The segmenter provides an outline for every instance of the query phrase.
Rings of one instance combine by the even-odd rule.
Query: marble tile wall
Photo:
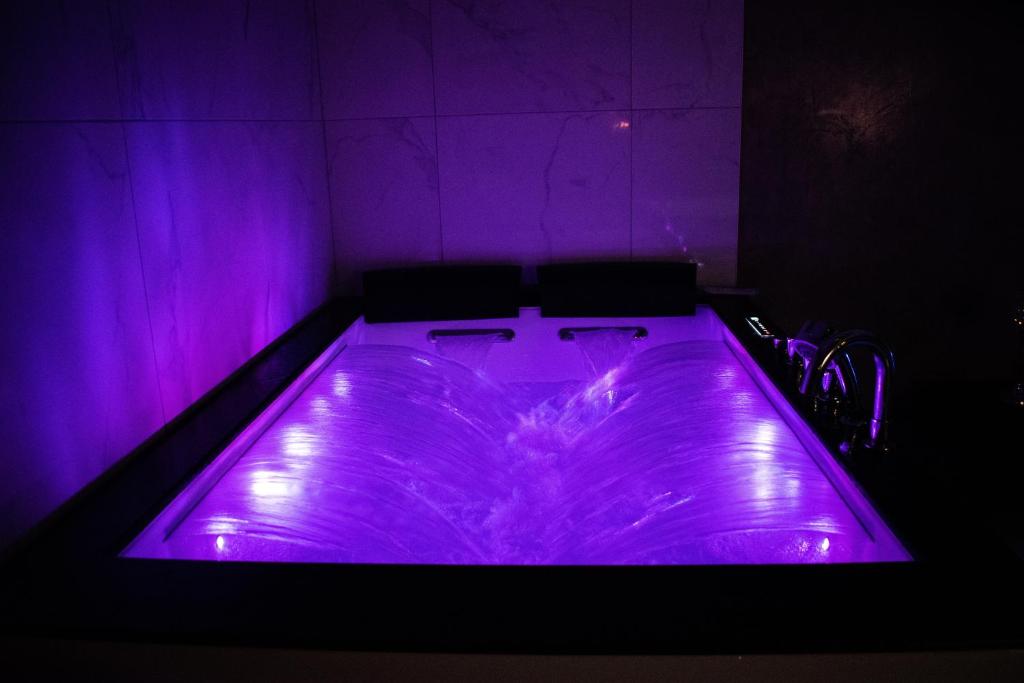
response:
[[[493,0],[81,0],[15,0],[0,7],[0,173],[0,212],[4,227],[1,352],[18,366],[0,390],[0,436],[9,447],[0,462],[0,547],[22,533],[333,294],[357,291],[360,271],[377,266],[488,260],[525,264],[588,258],[690,258],[702,264],[699,277],[705,284],[731,284],[735,276],[743,6],[739,1],[603,0],[504,3]]]
[[[167,416],[175,416],[324,301],[330,292],[332,263],[320,122],[252,122],[223,122],[126,123],[143,271],[146,279],[156,359]]]
[[[113,36],[122,116],[126,118],[161,119],[260,119],[307,120],[320,118],[319,82],[315,49],[313,8],[310,2],[280,0],[215,0],[118,0],[111,4]]]
[[[429,0],[414,0],[390,2],[339,2],[335,0],[317,0],[316,16],[324,102],[324,116],[329,119],[344,119],[380,117],[434,116],[434,97],[430,4]]]
[[[327,146],[333,211],[337,265],[342,288],[351,291],[358,289],[360,272],[367,268],[398,266],[421,262],[436,262],[442,260],[442,240],[439,213],[435,118],[431,117],[396,117],[371,119],[331,121],[327,123]]]
[[[0,483],[0,548],[23,533],[332,295],[334,263],[313,2],[221,0],[207,2],[88,0],[73,3],[23,0],[0,8],[0,178],[0,216],[3,222],[0,274],[0,351],[13,362],[0,391]]]
[[[532,264],[549,259],[582,259],[620,256],[629,252],[629,129],[619,127],[628,121],[628,112],[591,112],[445,117],[439,119],[439,159],[445,259],[456,262],[491,261]]]
[[[106,1],[102,0],[83,0],[73,3],[47,1],[33,2],[25,1],[0,3],[0,93],[0,119],[9,120],[120,119],[117,86]]]
[[[0,123],[0,210],[3,244],[0,254],[0,347],[4,370],[0,392],[0,547],[44,516],[165,423],[153,351],[122,130],[116,123]]]
[[[342,3],[323,0],[317,3],[317,25],[328,133],[335,241],[343,286],[355,290],[361,269],[385,264],[482,261],[516,262],[529,267],[547,261],[592,258],[682,258],[697,261],[702,284],[734,285],[736,271],[743,15],[742,1],[608,0],[503,3],[493,0]],[[413,144],[407,131],[422,133]]]

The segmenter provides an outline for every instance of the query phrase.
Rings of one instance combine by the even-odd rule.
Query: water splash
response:
[[[443,336],[436,339],[437,350],[440,355],[476,371],[482,371],[486,362],[487,357],[493,344],[500,340],[500,336],[497,332],[492,334]]]
[[[574,332],[574,338],[578,347],[583,355],[586,365],[592,377],[599,377],[622,364],[634,349],[635,329],[602,328],[591,330],[578,330]]]
[[[354,345],[340,354],[201,501],[167,542],[172,557],[277,561],[502,564],[760,563],[879,560],[877,548],[796,438],[723,343],[691,341],[659,346],[631,356],[632,333],[606,334],[580,339],[594,376],[586,382],[498,384],[473,368],[448,358],[397,346]]]

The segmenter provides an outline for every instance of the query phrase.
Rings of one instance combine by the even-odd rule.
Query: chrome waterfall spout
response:
[[[841,405],[857,414],[861,412],[860,403],[859,378],[850,358],[845,354],[839,354],[820,377],[819,384],[821,391],[820,396],[815,396],[815,411],[823,408],[830,411],[836,416],[842,411]],[[820,348],[834,333],[829,324],[823,321],[808,321],[803,324],[797,336],[786,339],[785,346],[786,359],[794,374],[794,380],[798,386],[803,387]]]
[[[800,383],[800,393],[808,395],[813,388],[821,386],[826,374],[852,372],[852,363],[849,358],[850,352],[856,349],[865,349],[872,354],[875,368],[875,379],[870,417],[867,422],[868,432],[864,446],[873,449],[884,449],[888,434],[888,420],[891,382],[895,366],[893,352],[872,333],[862,330],[849,330],[832,335],[819,346]]]

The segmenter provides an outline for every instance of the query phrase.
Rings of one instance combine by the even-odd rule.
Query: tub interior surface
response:
[[[773,386],[711,309],[700,305],[693,317],[620,319],[542,318],[536,309],[523,309],[519,319],[374,324],[357,321],[146,528],[123,553],[126,557],[291,562],[457,564],[751,564],[902,561],[911,559],[851,480]],[[565,327],[578,330],[569,341],[559,337]]]

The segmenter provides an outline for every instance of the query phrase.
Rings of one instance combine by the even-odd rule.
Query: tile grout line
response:
[[[637,117],[635,113],[633,97],[633,0],[630,0],[629,7],[629,103],[630,110],[629,119],[629,145],[628,149],[629,161],[629,261],[633,260],[634,205],[633,192],[633,147],[636,130]]]
[[[331,296],[336,296],[341,287],[341,283],[338,271],[339,256],[337,246],[337,239],[335,235],[335,225],[331,184],[330,159],[326,126],[327,120],[325,116],[324,91],[322,76],[321,55],[319,35],[319,25],[315,2],[310,3],[314,29],[313,33],[316,63],[316,74],[320,107],[320,119],[324,160],[326,191],[328,203],[328,224],[331,248],[331,258],[333,282]]]
[[[53,124],[81,123],[102,124],[135,123],[139,124],[186,123],[309,123],[359,121],[390,120],[426,118],[459,118],[548,115],[569,114],[593,114],[622,112],[622,108],[616,109],[598,109],[467,113],[399,115],[381,116],[293,119],[243,118],[150,118],[48,119],[0,119],[0,125]],[[627,109],[630,113],[641,112],[727,111],[741,110],[741,106],[723,106],[659,107],[643,107]]]
[[[612,114],[624,111],[623,107],[604,109],[535,110],[508,111],[504,112],[473,112],[439,113],[435,116],[442,119],[449,118],[493,117],[504,116],[568,114],[599,114],[603,113]],[[627,108],[630,112],[689,111],[728,111],[741,109],[740,105],[715,105],[699,106],[695,105],[682,107],[633,107]],[[344,117],[327,120],[338,121],[357,121],[364,120],[387,119],[428,118],[435,115],[429,114],[415,114],[411,115],[401,115],[366,117]]]
[[[746,71],[744,64],[746,52],[743,48],[746,32],[746,8],[744,7],[743,16],[740,22],[741,47],[740,68],[740,95],[739,99],[740,105],[737,109],[739,113],[739,146],[737,150],[738,160],[736,202],[736,247],[734,251],[734,275],[733,282],[734,286],[740,287],[740,263],[741,259],[740,252],[742,240],[743,225],[742,196],[743,156],[742,152],[744,135],[743,130],[743,113],[742,108],[744,88],[746,77]]]
[[[155,333],[152,319],[150,298],[144,265],[143,251],[141,243],[141,234],[134,188],[133,176],[127,134],[126,121],[122,119],[117,121],[120,126],[125,159],[125,166],[136,239],[136,244],[139,261],[139,269],[142,285],[148,325],[160,411],[163,425],[168,423],[159,364],[155,341]],[[118,108],[122,106],[120,99],[121,85],[117,67],[118,61],[114,27],[113,14],[109,3],[106,4],[110,36],[115,82],[118,95]]]
[[[436,69],[434,53],[435,49],[433,13],[433,0],[428,0],[428,16],[430,39],[430,55],[432,79],[433,122],[435,145],[435,181],[437,193],[440,263],[445,263],[444,246],[444,235],[442,215],[441,188],[439,165],[440,152],[438,126],[436,76]]]

